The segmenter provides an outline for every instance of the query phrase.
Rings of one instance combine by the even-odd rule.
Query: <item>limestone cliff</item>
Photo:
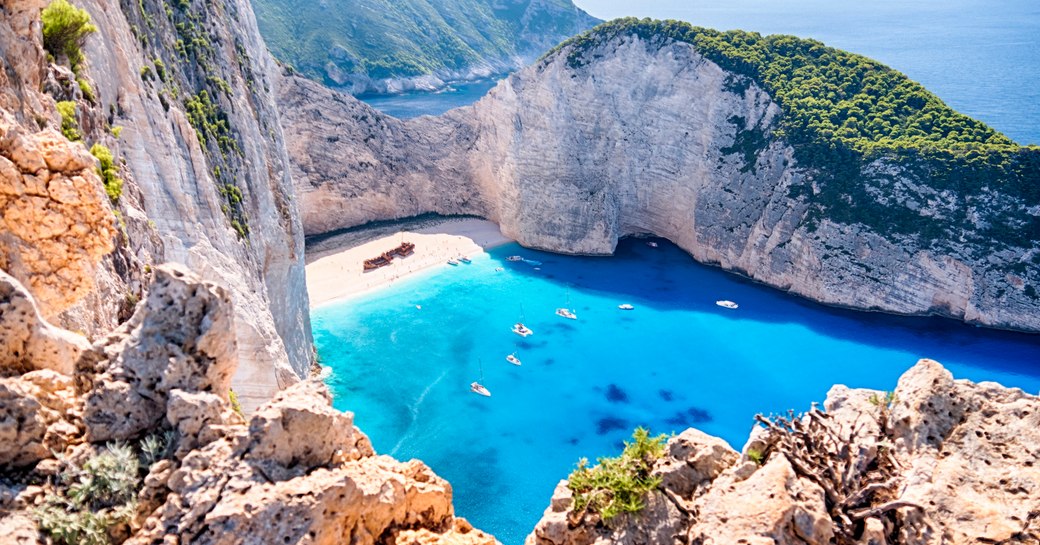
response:
[[[302,235],[277,109],[270,91],[273,67],[246,0],[165,2],[158,0],[82,0],[75,3],[88,11],[98,31],[85,39],[82,62],[73,73],[62,56],[51,56],[43,49],[40,14],[47,1],[4,2],[0,20],[3,74],[0,78],[4,177],[2,209],[7,226],[0,242],[0,266],[21,280],[40,300],[44,315],[95,339],[128,318],[143,292],[153,265],[167,261],[182,262],[229,289],[239,319],[234,321],[241,359],[234,385],[249,410],[309,373],[313,357],[304,277]],[[123,190],[109,204],[95,161],[85,149],[96,144],[109,149]],[[72,105],[71,115],[60,116],[55,105],[57,101]],[[78,141],[68,142],[59,129]]]
[[[893,395],[835,386],[827,396],[826,412],[815,410],[800,418],[763,420],[770,427],[758,429],[740,455],[718,439],[690,429],[669,441],[666,455],[656,462],[653,471],[662,484],[651,492],[643,512],[604,523],[595,512],[574,512],[575,498],[566,481],[560,483],[544,516],[526,542],[530,545],[576,545],[597,543],[686,544],[837,544],[841,545],[1017,543],[1040,543],[1040,472],[1036,468],[1040,399],[1015,389],[1006,389],[995,384],[957,381],[935,361],[923,360],[902,377]]]
[[[648,233],[670,239],[703,263],[713,264],[825,304],[906,314],[938,314],[988,326],[1040,331],[1040,270],[1031,264],[1040,257],[1040,236],[1035,230],[1040,203],[1010,182],[976,187],[962,181],[960,192],[931,186],[930,164],[880,157],[855,172],[846,195],[840,181],[823,183],[835,174],[801,162],[793,146],[776,131],[785,111],[752,79],[723,69],[688,42],[622,31],[597,41],[566,45],[538,63],[506,79],[477,104],[434,118],[426,117],[404,122],[384,116],[357,102],[294,77],[281,77],[278,88],[306,233],[317,234],[364,223],[430,212],[480,215],[499,223],[504,233],[527,246],[565,253],[610,254],[620,237]],[[944,226],[925,235],[897,229],[897,219]],[[840,213],[843,204],[881,213]]]
[[[374,453],[367,437],[354,427],[352,415],[332,410],[328,390],[319,382],[302,382],[279,393],[246,421],[228,401],[229,386],[239,358],[233,324],[236,318],[230,293],[179,266],[157,266],[146,296],[128,323],[89,346],[77,336],[50,326],[38,316],[33,299],[17,281],[0,272],[0,331],[6,334],[4,347],[25,346],[27,350],[0,350],[0,531],[6,543],[51,543],[45,536],[64,543],[118,543],[249,544],[253,543],[360,544],[421,543],[425,544],[494,545],[497,541],[453,515],[450,486],[419,461],[404,463]]]

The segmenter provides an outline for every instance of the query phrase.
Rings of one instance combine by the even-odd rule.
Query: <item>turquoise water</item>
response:
[[[635,2],[628,0],[576,0],[576,4],[602,19],[630,16],[679,19],[710,28],[751,30],[766,33],[781,33],[817,39],[829,45],[875,58],[905,73],[928,88],[955,109],[988,123],[1020,143],[1040,143],[1040,46],[1040,2],[1030,0],[874,0],[867,2],[839,2],[832,0],[658,0]],[[469,88],[457,94],[420,94],[389,98],[384,104],[387,112],[398,117],[412,117],[426,113],[435,114],[478,100],[491,86],[486,89]],[[369,102],[383,110],[379,99]]]
[[[562,257],[506,245],[465,265],[441,269],[400,282],[384,291],[315,310],[312,316],[318,352],[333,372],[329,380],[338,408],[357,412],[356,423],[371,437],[377,450],[401,458],[419,457],[454,485],[457,512],[509,545],[518,545],[540,517],[558,480],[565,477],[578,458],[615,454],[636,425],[648,426],[655,432],[679,431],[692,425],[742,447],[755,414],[808,409],[812,401],[822,401],[832,384],[891,390],[901,374],[923,356],[939,360],[959,378],[995,381],[1036,393],[1040,388],[1040,337],[994,332],[938,319],[912,319],[828,309],[696,263],[665,241],[656,250],[638,241],[624,241],[613,258]],[[468,384],[481,376],[481,366],[491,399],[469,393]],[[522,314],[535,335],[522,339],[509,331]],[[569,300],[579,319],[571,322],[553,314]],[[735,312],[715,306],[717,299],[732,299],[741,305]],[[542,262],[541,266],[504,260],[514,253]],[[517,368],[503,359],[515,350],[524,364]],[[619,311],[620,303],[633,303],[634,311]]]

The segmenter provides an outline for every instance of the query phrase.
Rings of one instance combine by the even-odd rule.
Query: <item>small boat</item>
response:
[[[507,261],[513,262],[516,262],[523,261],[523,257],[517,255],[506,257]]]
[[[632,310],[636,307],[630,304],[622,304],[617,307],[621,310],[624,310],[629,311],[627,310]]]
[[[516,357],[515,353],[509,355],[504,359],[510,363],[514,365],[518,366],[522,365],[520,359]]]
[[[504,268],[500,267],[499,267],[494,270],[497,272],[501,272],[505,270]]]
[[[461,262],[466,264],[470,264],[472,262],[470,258],[463,256],[461,256],[457,259]]]
[[[417,304],[416,306],[415,304],[415,308],[418,310],[422,310],[422,306]]]
[[[471,392],[487,397],[491,397],[491,394],[489,390],[478,382],[473,382],[470,386]]]
[[[569,289],[567,295],[566,307],[556,309],[555,314],[562,317],[567,319],[576,320],[577,318],[576,314],[570,308],[570,302]]]
[[[556,308],[555,314],[562,317],[573,320],[578,319],[575,313],[569,309],[565,308]]]
[[[527,327],[522,323],[518,323],[513,326],[512,330],[515,334],[525,337],[529,336],[533,334],[533,330]]]
[[[649,241],[646,243],[648,247],[653,248],[658,248],[658,243],[653,241]]]
[[[716,305],[724,308],[731,309],[735,309],[740,308],[738,304],[732,301],[726,300],[720,300],[716,301]]]
[[[490,391],[479,382],[475,381],[470,384],[470,391],[477,394],[487,397],[491,397]],[[480,361],[480,381],[484,380],[483,374],[483,370],[482,361]]]
[[[453,266],[457,266],[459,265],[459,261],[458,261],[453,258],[447,261],[447,264]]]

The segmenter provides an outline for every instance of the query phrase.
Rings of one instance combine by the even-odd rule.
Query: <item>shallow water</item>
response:
[[[822,401],[832,384],[891,390],[901,374],[923,356],[939,360],[959,378],[995,381],[1036,393],[1040,388],[1040,338],[985,330],[939,319],[903,318],[825,308],[699,264],[665,241],[656,250],[638,241],[624,241],[613,258],[562,257],[506,245],[459,267],[446,267],[398,283],[384,291],[312,311],[318,353],[333,372],[329,380],[338,408],[357,412],[356,423],[371,437],[377,450],[404,459],[417,456],[454,485],[456,512],[509,545],[519,545],[540,517],[558,480],[566,476],[578,458],[616,454],[635,426],[644,425],[656,432],[680,431],[691,425],[724,438],[739,450],[756,414],[808,409],[812,401]],[[491,399],[469,393],[468,383],[480,379],[481,368]],[[524,340],[509,331],[520,315],[535,334]],[[565,320],[553,312],[569,300],[579,320]],[[505,261],[512,253],[542,262],[542,266]],[[733,312],[714,305],[719,298],[737,301],[741,307]],[[515,350],[524,365],[516,368],[503,358]],[[634,311],[619,311],[620,303],[633,303]]]
[[[874,58],[901,71],[922,84],[956,110],[982,120],[1022,144],[1040,144],[1040,34],[1040,2],[1033,0],[876,0],[858,3],[824,0],[660,0],[637,2],[628,0],[576,0],[576,4],[602,19],[630,16],[681,19],[707,28],[749,30],[766,34],[781,33],[816,39],[830,45]],[[459,86],[459,93],[437,94],[424,93],[367,99],[373,106],[395,116],[405,118],[438,113],[479,100],[492,86],[467,88]]]

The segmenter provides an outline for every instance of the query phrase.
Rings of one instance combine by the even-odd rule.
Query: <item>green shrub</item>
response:
[[[116,203],[121,195],[123,185],[123,181],[118,175],[118,169],[115,165],[114,158],[110,150],[105,146],[101,144],[94,144],[89,151],[100,161],[98,171],[104,184],[106,193],[112,202]]]
[[[76,71],[82,61],[82,54],[81,49],[87,37],[98,30],[92,23],[89,13],[84,9],[79,9],[72,5],[66,0],[53,0],[42,12],[41,17],[43,25],[43,43],[46,50],[56,57],[63,54],[68,58],[72,69]]]
[[[61,131],[66,138],[71,141],[78,141],[83,138],[80,132],[76,114],[76,103],[73,101],[61,101],[56,104],[57,109],[62,118]]]
[[[123,130],[124,130],[124,127],[118,125],[110,127],[110,132],[114,138],[119,139]]]
[[[143,81],[147,81],[152,79],[152,70],[151,66],[146,65],[140,68],[140,75]]]
[[[240,415],[243,415],[243,411],[237,395],[233,390],[229,390],[229,401],[233,410]]]
[[[648,429],[638,428],[633,433],[632,442],[625,442],[625,447],[621,455],[615,458],[602,457],[597,460],[597,465],[590,468],[587,459],[580,460],[575,471],[568,477],[568,486],[574,493],[574,512],[581,513],[587,511],[598,513],[606,523],[620,515],[637,513],[643,509],[645,496],[661,484],[661,479],[651,475],[654,462],[664,454],[666,434],[651,438]]]
[[[96,96],[93,89],[88,81],[84,78],[81,77],[76,80],[79,87],[84,97],[92,104],[96,102]]]
[[[165,65],[161,59],[157,58],[153,62],[155,69],[156,75],[158,76],[159,80],[165,82],[167,73]]]
[[[56,543],[68,545],[110,545],[109,531],[115,526],[128,523],[136,511],[136,495],[140,484],[138,459],[131,448],[125,444],[117,443],[110,445],[79,467],[71,464],[60,474],[58,489],[45,497],[43,503],[34,510],[34,516],[41,530]]]

